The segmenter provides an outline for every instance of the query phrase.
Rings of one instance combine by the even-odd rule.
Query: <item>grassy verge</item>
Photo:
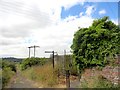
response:
[[[43,87],[53,87],[58,83],[57,76],[57,72],[56,74],[55,69],[54,71],[51,64],[46,64],[42,66],[33,66],[23,71],[22,72],[23,75],[28,78],[39,83],[43,85]]]
[[[15,72],[10,69],[12,68],[7,67],[9,68],[4,68],[6,69],[2,70],[2,87],[4,88],[8,83],[12,77],[15,73]]]

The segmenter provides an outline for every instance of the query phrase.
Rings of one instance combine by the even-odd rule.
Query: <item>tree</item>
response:
[[[94,20],[92,24],[89,28],[81,28],[74,34],[73,43],[71,46],[71,48],[73,51],[73,55],[76,63],[79,67],[80,70],[82,70],[87,67],[96,66],[104,66],[107,62],[106,57],[109,56],[114,57],[115,55],[120,53],[120,28],[111,21],[110,21],[108,17],[102,17],[104,18]]]

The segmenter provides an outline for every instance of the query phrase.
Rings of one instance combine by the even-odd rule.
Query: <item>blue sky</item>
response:
[[[77,16],[79,18],[80,11],[81,13],[82,11],[84,16],[86,10],[86,6],[94,6],[94,11],[91,16],[94,18],[99,18],[105,16],[109,16],[111,20],[112,19],[117,19],[118,17],[118,2],[85,2],[84,5],[78,4],[77,4],[66,10],[64,7],[62,7],[61,18],[64,19],[68,17],[69,16]],[[102,10],[105,10],[107,12],[105,13],[100,15],[99,12],[100,11]]]

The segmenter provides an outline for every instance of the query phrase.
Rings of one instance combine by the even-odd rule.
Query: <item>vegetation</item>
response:
[[[10,62],[5,60],[3,61],[2,61],[0,65],[2,65],[2,72],[1,70],[2,74],[2,87],[5,87],[10,80],[13,75],[14,75],[16,71],[16,67],[14,63],[12,62]]]
[[[63,63],[62,59],[64,58],[59,58],[55,61],[57,61],[57,65],[55,67],[57,66],[58,72],[61,76],[62,74],[66,72],[63,71],[63,68],[65,68],[65,70],[70,70],[70,74],[73,75],[77,76],[78,74],[77,68],[73,60],[71,59],[73,59],[72,56],[73,55],[67,55],[63,56],[65,57],[64,61],[65,60]]]
[[[73,51],[73,56],[75,60],[75,62],[78,66],[81,72],[85,68],[96,66],[105,66],[106,63],[107,65],[107,61],[106,57],[113,57],[117,54],[120,53],[120,28],[111,21],[110,21],[108,17],[104,17],[100,19],[98,19],[93,21],[92,25],[88,28],[81,28],[74,34],[73,45],[72,43],[71,48]]]
[[[28,58],[23,60],[21,64],[21,69],[24,70],[28,68],[29,67],[36,65],[44,65],[48,59],[44,58],[37,58],[31,57],[33,58]]]
[[[21,71],[24,76],[43,85],[43,86],[50,87],[51,87],[57,84],[57,66],[55,70],[54,71],[51,63],[50,61],[49,63],[47,58],[37,58],[31,57],[33,58],[28,58],[22,61],[21,65],[20,66],[22,70],[23,71]]]
[[[77,70],[79,67],[80,72],[86,68],[92,67],[95,66],[105,66],[108,62],[106,57],[108,57],[112,58],[117,54],[119,54],[120,50],[120,28],[111,21],[110,21],[108,17],[103,17],[103,18],[95,20],[94,20],[92,25],[88,28],[81,28],[74,34],[73,43],[71,46],[71,48],[73,51],[73,55],[74,61],[72,61],[71,55],[66,55],[65,58],[65,70],[70,70],[71,75],[77,75]],[[23,76],[27,77],[32,80],[38,82],[44,86],[42,87],[53,87],[58,84],[58,79],[57,77],[59,72],[61,76],[61,72],[63,72],[63,63],[58,63],[59,65],[54,67],[56,68],[54,70],[51,63],[48,63],[48,59],[46,58],[37,58],[31,57],[33,58],[27,58],[22,61],[20,65],[21,71]],[[112,83],[102,76],[95,76],[94,78],[90,78],[89,80],[86,79],[82,82],[80,87],[87,88],[110,88],[114,87]],[[10,62],[4,60],[1,64],[0,62],[0,68],[2,68],[2,71],[0,71],[0,75],[2,75],[2,81],[3,87],[9,82],[10,78],[14,75],[16,71],[16,67],[14,63]],[[116,66],[115,62],[114,64],[113,62],[112,65]],[[98,67],[98,69],[103,69],[100,67]],[[71,59],[72,62],[70,62]],[[110,59],[113,60],[115,59]]]
[[[115,84],[113,84],[101,75],[97,76],[94,76],[94,78],[86,79],[82,82],[81,81],[81,86],[79,87],[84,88],[113,88],[117,87],[113,85]]]
[[[2,62],[2,69],[8,68],[9,67],[12,71],[16,72],[16,67],[14,62],[10,62],[5,60],[3,61]]]
[[[57,84],[58,80],[57,82],[57,75],[56,70],[57,69],[53,70],[52,64],[48,63],[42,66],[34,66],[23,71],[22,70],[22,74],[26,77],[27,77],[32,80],[37,82],[41,84],[39,85],[43,85],[43,87],[52,87]]]
[[[73,75],[77,76],[78,75],[78,71],[76,66],[73,62],[72,64],[72,67],[70,69],[70,74]]]

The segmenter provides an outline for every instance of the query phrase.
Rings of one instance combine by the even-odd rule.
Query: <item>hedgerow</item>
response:
[[[37,58],[31,57],[33,58],[27,58],[22,61],[21,65],[21,69],[24,70],[28,68],[29,67],[36,65],[44,65],[46,63],[47,59],[45,58]]]

